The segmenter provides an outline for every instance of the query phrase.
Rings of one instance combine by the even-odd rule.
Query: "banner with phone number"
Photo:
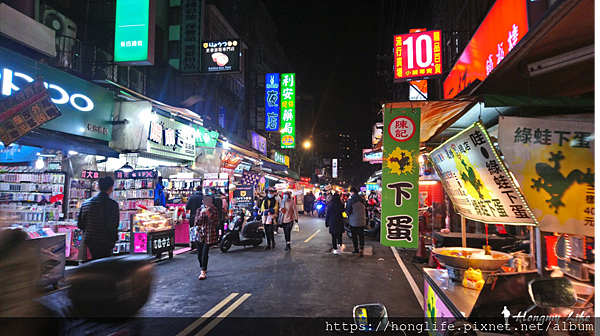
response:
[[[409,248],[417,248],[419,239],[418,202],[419,165],[418,161],[420,138],[421,108],[393,108],[389,103],[385,108],[384,113],[382,183],[382,210],[381,245]]]

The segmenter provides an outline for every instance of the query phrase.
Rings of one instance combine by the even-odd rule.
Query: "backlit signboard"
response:
[[[381,163],[383,157],[383,153],[381,150],[377,151],[375,151],[371,149],[363,149],[363,162],[374,162]]]
[[[409,88],[409,100],[427,100],[428,94],[428,81],[426,80],[420,80],[416,81],[411,81],[410,84],[411,84]]]
[[[332,159],[332,178],[338,178],[338,159]]]
[[[280,95],[280,91],[279,87],[280,83],[280,78],[279,73],[267,73],[265,80],[265,131],[279,131],[279,117],[280,109],[279,105]]]
[[[154,65],[154,59],[155,9],[155,0],[117,0],[116,5],[115,28],[115,40],[114,61],[118,63],[123,63],[127,65]]]
[[[249,131],[251,134],[252,147],[262,153],[266,156],[267,154],[267,142],[266,138],[252,131]]]
[[[283,164],[289,167],[289,157],[285,155],[273,150],[272,153],[272,159],[277,162],[281,164]]]
[[[241,43],[239,39],[222,39],[220,40],[206,41],[202,43],[202,52],[201,67],[202,73],[215,73],[240,72]]]
[[[281,149],[288,149],[295,148],[295,87],[295,73],[287,73],[281,75]]]
[[[395,82],[407,81],[432,78],[442,75],[442,51],[441,53],[442,42],[441,31],[426,31],[400,35],[394,35],[394,78]]]
[[[528,32],[527,0],[497,0],[492,8],[455,64],[444,82],[444,98],[449,99],[455,97],[470,84],[476,80],[484,81],[489,74]]]

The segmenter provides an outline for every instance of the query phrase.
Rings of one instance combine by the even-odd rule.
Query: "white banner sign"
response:
[[[441,178],[444,187],[452,201],[457,212],[466,218],[487,223],[533,225],[537,223],[527,203],[495,149],[490,143],[489,136],[484,126],[477,122],[447,141],[430,153],[430,160]]]
[[[338,178],[338,159],[332,159],[332,178]]]
[[[595,236],[594,227],[595,222],[594,153],[595,146],[594,135],[594,123],[511,117],[500,118],[498,140],[500,148],[517,181],[521,185],[524,194],[543,231],[590,236]]]

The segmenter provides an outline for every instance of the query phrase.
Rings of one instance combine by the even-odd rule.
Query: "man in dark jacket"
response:
[[[186,210],[190,211],[189,223],[190,231],[191,231],[195,224],[195,219],[197,211],[202,206],[203,202],[203,198],[204,196],[202,192],[202,186],[196,186],[196,192],[189,196],[186,206]],[[196,246],[195,242],[190,240],[190,246],[192,250],[192,253],[196,253]]]
[[[110,198],[110,194],[113,192],[114,184],[114,180],[108,176],[102,178],[98,181],[100,192],[95,196],[87,200],[83,203],[78,215],[78,226],[83,232],[84,243],[89,249],[93,260],[112,256],[113,250],[115,243],[118,239],[118,231],[120,215],[118,203]]]
[[[359,256],[363,256],[364,244],[364,228],[366,225],[366,203],[363,197],[358,194],[358,189],[352,188],[350,191],[350,197],[346,205],[346,211],[351,229],[354,248],[353,254],[359,254]],[[359,248],[359,239],[360,241],[360,251]]]
[[[220,190],[214,186],[209,189],[209,193],[213,198],[213,205],[217,208],[219,217],[219,224],[217,229],[218,233],[220,230],[219,242],[221,237],[224,233],[224,222],[223,205],[223,201],[221,197]]]
[[[309,215],[309,213],[312,217],[312,213],[314,209],[315,196],[313,195],[312,191],[309,191],[304,197],[304,210],[306,215]]]

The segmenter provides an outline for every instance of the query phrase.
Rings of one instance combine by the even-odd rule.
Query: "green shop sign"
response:
[[[295,94],[296,90],[295,81],[295,74],[293,73],[281,74],[280,88],[281,86],[281,99],[280,97],[281,104],[281,149],[294,149],[296,144],[295,137]]]
[[[22,87],[31,82],[38,76],[42,76],[51,98],[60,111],[62,115],[42,125],[41,128],[107,141],[111,141],[112,133],[112,116],[114,105],[113,93],[101,87],[8,50],[0,48],[1,89],[2,97],[11,95]]]
[[[131,65],[152,65],[154,62],[154,50],[155,0],[117,0],[116,5],[115,28],[115,45],[114,58],[115,62],[124,63]]]
[[[220,134],[216,131],[208,131],[205,127],[194,125],[195,133],[195,145],[202,147],[216,147],[217,140]]]
[[[418,230],[419,166],[418,160],[420,137],[420,108],[393,108],[391,104],[387,104],[384,110],[383,155],[382,182],[382,220],[381,241],[382,245],[410,248],[417,248],[419,236]]]

